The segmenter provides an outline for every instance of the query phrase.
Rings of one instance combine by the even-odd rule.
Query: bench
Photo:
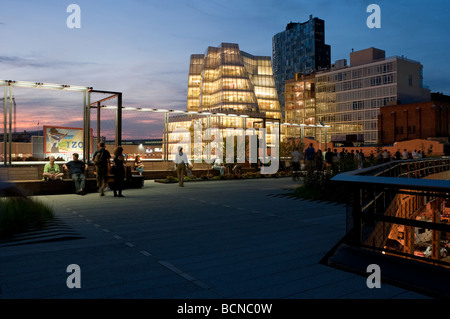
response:
[[[42,176],[44,165],[34,166],[29,167],[20,165],[22,166],[9,167],[3,168],[1,171],[2,178],[14,183],[18,187],[22,189],[27,195],[41,195],[64,194],[68,194],[75,193],[75,188],[74,183],[68,171],[61,169],[63,165],[60,165],[61,172],[64,172],[63,180],[51,181],[42,180]],[[87,172],[85,173],[86,179],[85,191],[89,193],[98,191],[96,177],[93,166],[89,166]],[[144,180],[142,176],[134,176],[128,168],[124,186],[124,188],[142,188]],[[112,183],[114,180],[114,176],[110,176],[109,179]]]

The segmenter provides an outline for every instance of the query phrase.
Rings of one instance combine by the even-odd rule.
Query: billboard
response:
[[[84,145],[83,144],[83,129],[81,128],[62,127],[50,126],[44,126],[44,153],[62,154],[73,153],[82,153]],[[91,129],[91,146],[93,142],[93,129]],[[92,148],[91,151],[92,154]]]

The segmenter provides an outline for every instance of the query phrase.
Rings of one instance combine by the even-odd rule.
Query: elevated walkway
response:
[[[448,242],[450,231],[450,225],[440,218],[444,202],[450,200],[450,158],[403,161],[396,161],[368,168],[340,174],[334,177],[332,181],[342,184],[348,191],[346,226],[346,234],[326,256],[321,260],[323,264],[359,274],[366,274],[368,264],[377,264],[381,269],[382,281],[394,284],[438,298],[450,298],[450,264],[442,249],[449,250]],[[415,249],[422,244],[430,245],[431,251],[429,256],[417,254]],[[420,230],[427,231],[430,235],[426,242],[419,236]],[[398,243],[395,247],[387,244],[388,240]]]
[[[43,181],[42,178],[45,163],[36,164],[36,163],[29,164],[25,163],[0,168],[0,179],[10,181],[30,195],[70,194],[74,192],[74,184],[68,172],[64,172],[65,174],[62,181]],[[132,163],[127,163],[127,173],[125,187],[130,188],[142,187],[144,180],[164,179],[169,176],[173,177],[177,177],[173,162],[145,162],[145,169],[140,177],[135,170]],[[203,163],[195,163],[192,171],[194,176],[199,177],[209,175],[218,176],[221,172],[212,169],[210,165]],[[93,166],[90,166],[86,175],[86,192],[96,192],[97,188],[95,175]],[[244,165],[242,169],[242,173],[254,171],[253,168]],[[62,165],[65,163],[57,163],[63,173]],[[113,181],[113,175],[109,178]]]

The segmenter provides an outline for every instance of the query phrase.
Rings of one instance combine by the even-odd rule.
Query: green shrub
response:
[[[40,229],[45,225],[47,221],[51,220],[54,216],[53,210],[45,204],[37,200],[26,199],[22,198],[0,198],[0,238],[6,238],[18,233],[25,232],[34,228]]]

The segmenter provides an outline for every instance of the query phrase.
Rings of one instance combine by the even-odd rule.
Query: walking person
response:
[[[294,181],[298,181],[300,176],[300,162],[302,158],[302,154],[300,151],[299,147],[298,147],[292,152],[291,157],[292,155],[292,180]]]
[[[174,161],[176,167],[178,182],[180,187],[184,187],[184,177],[186,174],[186,165],[190,165],[190,161],[185,153],[183,153],[183,148],[180,146],[178,146],[178,153],[176,153]]]
[[[114,153],[114,157],[113,161],[114,165],[114,181],[112,189],[113,189],[114,197],[124,197],[122,193],[124,185],[125,171],[125,167],[124,163],[125,161],[123,153],[123,148],[119,146],[115,149]]]
[[[327,169],[331,169],[333,164],[333,158],[334,154],[331,150],[331,148],[328,148],[326,153],[325,155],[325,159],[326,167]]]
[[[306,165],[307,169],[312,169],[314,164],[315,156],[315,150],[312,143],[311,142],[309,146],[305,151],[305,157]]]
[[[88,170],[88,165],[79,160],[79,154],[74,152],[73,156],[73,160],[63,165],[64,169],[69,170],[71,177],[75,184],[76,193],[80,195],[85,195],[85,188],[86,178],[84,174],[84,172]]]
[[[318,149],[315,155],[314,162],[315,160],[315,169],[318,171],[323,171],[323,160],[324,160],[322,151],[320,150],[322,149]]]
[[[99,149],[94,153],[93,158],[95,168],[96,172],[97,188],[98,186],[100,192],[100,196],[104,196],[104,190],[106,186],[108,178],[108,175],[110,171],[110,160],[111,156],[108,150],[106,150],[104,141],[98,144]]]

